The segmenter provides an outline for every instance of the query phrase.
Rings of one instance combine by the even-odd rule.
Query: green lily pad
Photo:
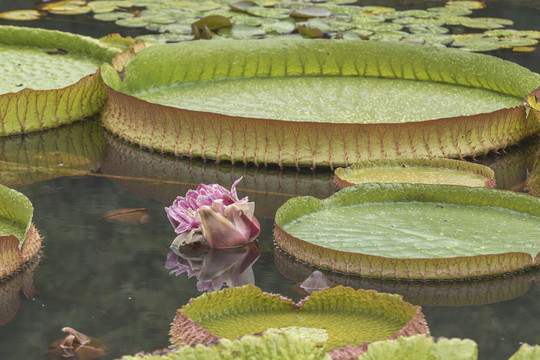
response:
[[[516,353],[511,356],[509,360],[532,360],[540,358],[540,345],[531,346],[531,345],[525,343],[520,346],[520,347]]]
[[[340,286],[316,292],[297,305],[282,296],[264,293],[255,286],[247,285],[239,288],[231,288],[206,294],[194,299],[179,309],[171,327],[171,340],[174,346],[206,344],[222,338],[233,340],[241,336],[260,333],[271,328],[275,329],[308,328],[312,330],[303,333],[308,335],[308,339],[312,339],[315,332],[320,345],[334,357],[339,354],[351,356],[358,355],[365,350],[364,343],[390,338],[396,338],[402,335],[425,334],[428,329],[419,307],[403,302],[400,295],[381,294],[374,291],[356,290]],[[325,337],[320,335],[323,331],[327,337],[327,341],[322,341]],[[301,336],[302,332],[296,332]]]
[[[447,185],[391,184],[363,184],[344,189],[327,199],[321,200],[310,197],[300,197],[289,200],[276,212],[275,242],[286,252],[307,263],[332,270],[372,277],[384,278],[445,280],[482,277],[519,271],[540,265],[540,241],[537,235],[540,224],[540,199],[511,192]]]
[[[92,38],[48,30],[7,26],[0,26],[0,52],[2,59],[0,70],[0,136],[15,134],[54,127],[91,116],[99,111],[105,100],[106,95],[104,86],[97,71],[100,64],[110,60],[118,51]]]
[[[347,168],[339,168],[335,170],[335,179],[336,185],[340,188],[356,185],[362,183],[374,183],[378,182],[387,183],[405,183],[459,185],[477,187],[485,187],[492,188],[495,186],[494,173],[491,169],[485,166],[468,162],[448,159],[423,159],[406,159],[367,161],[356,163]]]
[[[27,197],[20,193],[7,187],[0,185],[0,280],[12,274],[20,269],[37,255],[41,247],[41,238],[38,232],[32,224],[33,207],[30,201]]]
[[[189,359],[220,360],[257,360],[280,359],[311,360],[331,360],[332,358],[321,348],[311,341],[304,339],[299,339],[292,335],[288,335],[272,333],[266,333],[259,336],[245,336],[238,340],[232,341],[225,339],[220,340],[215,346],[205,346],[201,345],[194,347],[186,346],[168,353],[167,355],[153,355],[147,354],[131,356],[123,356],[122,360],[185,360]]]
[[[467,339],[455,339],[438,338],[436,341],[431,337],[424,335],[416,335],[409,337],[401,337],[396,339],[380,341],[370,344],[366,351],[359,359],[364,360],[416,359],[478,360],[478,346],[473,340]]]
[[[160,48],[152,47],[135,54],[126,67],[124,80],[104,67],[101,74],[109,86],[109,100],[103,115],[104,125],[112,132],[131,142],[179,155],[256,163],[302,166],[328,166],[345,165],[361,160],[385,157],[459,157],[483,153],[512,144],[540,130],[538,121],[527,115],[522,98],[540,85],[540,76],[520,66],[491,57],[456,50],[397,43],[330,40],[326,41],[291,40],[285,41],[269,40],[263,42],[189,43]],[[163,107],[168,110],[165,117],[148,116]]]

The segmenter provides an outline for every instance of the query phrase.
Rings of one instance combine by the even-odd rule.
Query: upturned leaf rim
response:
[[[275,218],[274,239],[281,249],[299,260],[321,268],[373,278],[416,280],[457,280],[481,278],[519,272],[540,266],[540,252],[534,257],[527,253],[517,251],[504,253],[440,258],[395,258],[336,250],[313,244],[288,233],[282,227],[300,216],[315,212],[321,209],[339,205],[345,202],[349,205],[373,202],[404,202],[415,201],[445,203],[461,205],[496,206],[540,217],[540,199],[531,196],[508,191],[450,185],[436,185],[385,183],[366,183],[345,188],[326,199],[320,200],[309,196],[297,197],[289,200],[277,210]]]

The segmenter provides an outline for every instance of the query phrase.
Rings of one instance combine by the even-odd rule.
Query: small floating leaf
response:
[[[243,12],[245,13],[248,8],[255,6],[259,6],[259,4],[253,1],[248,1],[250,0],[246,1],[240,1],[228,4],[230,8],[234,11]]]
[[[421,26],[425,27],[430,26],[440,26],[445,24],[445,20],[438,18],[425,18],[407,17],[403,17],[405,18],[400,18],[393,20],[394,23],[411,26]]]
[[[376,15],[379,14],[390,13],[395,11],[395,9],[390,7],[380,6],[364,6],[365,11],[369,12]]]
[[[535,47],[527,46],[516,46],[518,47],[513,47],[513,49],[512,50],[516,52],[532,52],[536,50],[536,48]]]
[[[503,48],[507,48],[520,47],[537,45],[538,44],[538,40],[530,38],[514,37],[503,37],[499,42],[500,46]]]
[[[243,39],[262,36],[266,33],[264,29],[258,27],[246,25],[233,25],[229,27],[219,30],[219,34],[226,37],[230,37],[238,39]]]
[[[359,29],[368,30],[376,32],[393,31],[398,31],[402,29],[403,27],[404,26],[396,23],[382,22],[384,23],[372,22],[364,22],[362,23],[355,23],[356,27]]]
[[[201,32],[205,25],[211,30],[216,30],[228,27],[232,25],[231,21],[227,18],[219,15],[211,15],[202,18],[191,25],[196,26]]]
[[[322,38],[324,34],[322,30],[318,28],[309,28],[304,25],[298,25],[297,28],[298,32],[301,34],[311,38]]]
[[[446,6],[449,7],[460,7],[472,10],[481,9],[485,8],[486,6],[485,2],[479,1],[470,1],[462,0],[464,1],[458,0],[453,0],[455,1],[450,1],[446,2]]]
[[[23,21],[27,21],[36,20],[42,17],[42,13],[36,10],[14,10],[12,11],[8,11],[0,13],[0,19],[10,20]]]
[[[300,9],[293,11],[290,15],[291,17],[300,18],[308,18],[323,17],[327,17],[331,15],[332,13],[326,8],[322,7],[312,6],[313,7],[308,7]]]
[[[194,40],[194,36],[191,33],[189,34],[165,33],[161,34],[149,34],[137,36],[135,39],[138,40],[142,40],[146,42],[155,43],[179,42],[184,41]]]
[[[108,13],[118,9],[119,8],[129,8],[133,6],[133,3],[126,1],[91,1],[87,3],[87,6],[91,8],[94,13]]]
[[[427,11],[437,13],[438,16],[462,16],[469,15],[473,12],[465,7],[451,6],[447,6],[445,7],[436,7],[428,8]]]
[[[422,27],[418,26],[411,26],[410,28],[409,26],[409,31],[414,34],[445,34],[449,32],[449,29],[443,27],[435,26]]]
[[[514,23],[513,21],[504,19],[496,18],[466,18],[464,17],[461,22],[460,25],[471,28],[482,29],[494,29],[501,28],[508,25],[513,25]]]
[[[274,22],[269,24],[262,24],[261,26],[264,31],[268,33],[269,32],[275,32],[279,34],[288,34],[293,32],[296,28],[296,24],[294,20],[292,19],[282,19],[284,20]]]
[[[181,0],[174,2],[174,8],[189,11],[200,11],[202,12],[221,8],[221,4],[211,1],[197,1]]]
[[[102,21],[114,21],[122,19],[130,18],[134,17],[134,14],[126,12],[109,12],[107,13],[97,13],[93,15],[94,19]]]
[[[117,26],[132,27],[145,27],[149,24],[148,23],[144,18],[140,17],[133,17],[129,18],[126,18],[120,19],[115,22]]]
[[[288,17],[292,10],[284,8],[276,8],[254,7],[250,7],[246,9],[247,14],[266,18],[270,18],[283,19]]]

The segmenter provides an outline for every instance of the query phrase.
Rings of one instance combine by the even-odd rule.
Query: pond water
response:
[[[25,136],[0,139],[0,160],[23,164],[19,166],[0,165],[0,182],[11,186],[27,195],[34,205],[34,222],[44,238],[43,255],[37,267],[32,266],[18,276],[0,284],[0,354],[2,359],[42,359],[48,344],[64,336],[59,329],[69,326],[103,341],[109,349],[106,359],[167,347],[169,327],[177,309],[191,298],[200,295],[195,277],[170,275],[165,266],[171,241],[176,237],[162,209],[180,195],[202,183],[219,183],[228,188],[240,176],[245,177],[238,187],[240,196],[249,196],[256,204],[256,214],[263,229],[256,243],[261,255],[244,276],[266,291],[280,293],[297,301],[305,296],[295,291],[294,285],[308,276],[313,269],[290,258],[276,249],[273,243],[273,217],[277,208],[292,196],[309,194],[323,199],[335,191],[330,171],[243,167],[174,158],[146,152],[112,137],[100,127],[96,118],[81,123],[55,130]],[[410,302],[421,305],[433,336],[471,338],[479,344],[480,359],[506,359],[523,343],[540,344],[540,273],[536,271],[487,281],[469,281],[454,283],[408,283],[372,280],[338,274],[327,274],[333,282],[356,287],[402,294]],[[534,137],[500,155],[491,155],[477,161],[493,166],[500,188],[519,189],[540,146],[538,139]],[[487,1],[488,7],[478,16],[496,16],[514,19],[517,29],[540,30],[540,10],[536,1]],[[90,20],[84,16],[70,17],[52,16],[38,21],[19,25],[53,28],[98,37],[114,31],[126,35],[141,33]],[[151,220],[143,224],[122,223],[103,217],[107,211],[142,207]],[[533,52],[520,54],[505,50],[493,54],[540,72],[540,49]],[[374,1],[370,4],[419,8],[442,5],[443,1]],[[0,0],[0,11],[33,7],[33,1]],[[48,165],[38,169],[36,163]],[[230,273],[231,279],[241,274]],[[0,20],[0,24],[16,24]]]

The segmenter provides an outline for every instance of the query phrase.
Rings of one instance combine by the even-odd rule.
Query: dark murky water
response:
[[[305,278],[313,269],[288,258],[274,249],[272,236],[274,211],[291,196],[309,194],[322,198],[334,193],[330,172],[249,168],[177,159],[145,152],[111,137],[93,120],[52,131],[0,140],[0,160],[14,159],[26,165],[36,161],[36,154],[66,167],[50,168],[44,171],[0,168],[0,181],[26,194],[35,205],[34,222],[44,237],[44,255],[39,265],[0,285],[0,359],[41,359],[49,343],[62,337],[61,327],[70,326],[105,342],[110,349],[107,359],[144,350],[167,347],[169,326],[177,309],[192,297],[198,296],[197,279],[171,275],[165,267],[169,245],[175,236],[163,210],[174,198],[201,183],[219,183],[227,187],[240,176],[245,176],[239,187],[239,195],[255,200],[262,231],[258,241],[261,256],[252,267],[255,283],[265,291],[277,292],[297,300],[304,296],[293,290],[293,285]],[[408,284],[389,281],[376,281],[330,273],[331,281],[349,286],[403,294],[408,301],[422,305],[433,336],[471,338],[479,343],[480,359],[506,359],[523,343],[540,344],[540,273],[530,272],[518,276],[453,284]],[[531,139],[501,155],[492,155],[478,161],[492,166],[497,171],[497,181],[501,187],[511,189],[523,181],[540,146],[538,139]],[[478,15],[512,18],[516,23],[515,28],[540,30],[540,9],[532,7],[538,3],[526,1],[487,1],[488,7]],[[95,36],[126,30],[101,23],[95,23],[82,16],[71,19],[59,16],[21,25],[53,28]],[[152,220],[145,224],[131,224],[108,221],[102,217],[105,212],[123,208],[145,208]],[[534,53],[521,54],[501,51],[494,54],[540,72],[540,53],[538,49]],[[443,4],[443,1],[380,1],[371,3],[416,8]],[[32,1],[20,2],[0,0],[0,10],[31,7]],[[57,176],[68,173],[65,168],[93,171],[91,176]]]

